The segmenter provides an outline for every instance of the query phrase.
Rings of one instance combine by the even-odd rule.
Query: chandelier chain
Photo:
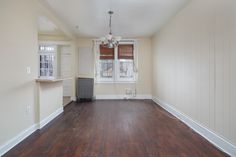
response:
[[[109,48],[113,48],[118,46],[119,44],[120,39],[121,41],[121,37],[119,36],[113,36],[112,31],[112,15],[115,13],[111,10],[108,11],[109,17],[109,34],[106,36],[102,38],[101,39],[102,45],[103,45]]]
[[[112,17],[113,11],[110,11],[108,12],[110,16],[109,22],[109,26],[110,30],[109,34],[112,34]]]

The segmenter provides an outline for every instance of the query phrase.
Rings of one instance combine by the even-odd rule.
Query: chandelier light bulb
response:
[[[105,37],[109,40],[112,40],[113,37],[112,34],[109,34]]]

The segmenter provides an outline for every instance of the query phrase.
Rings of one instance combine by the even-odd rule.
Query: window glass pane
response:
[[[132,75],[134,75],[133,68],[133,60],[120,60],[120,65],[119,63],[120,67],[119,66],[120,70],[120,78],[124,78],[131,79],[135,76]]]
[[[40,55],[40,76],[49,76],[49,77],[53,76],[53,71],[54,65],[53,67],[54,63],[54,55],[52,54],[46,54],[48,55],[44,54],[46,55]]]
[[[56,58],[57,49],[56,45],[46,45],[43,44],[39,45],[39,55],[40,67],[39,71],[40,77],[52,77],[56,75],[56,62],[55,58]]]
[[[103,78],[113,78],[113,60],[100,60],[100,77]]]

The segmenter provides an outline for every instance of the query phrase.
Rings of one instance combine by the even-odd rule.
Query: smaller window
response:
[[[55,77],[56,75],[56,57],[57,47],[54,45],[39,45],[39,64],[40,62],[39,69],[39,77],[43,77],[48,78]]]
[[[41,54],[40,57],[40,77],[53,77],[54,75],[54,64],[53,64],[55,60],[54,58],[56,57],[52,54],[44,54],[46,55]]]

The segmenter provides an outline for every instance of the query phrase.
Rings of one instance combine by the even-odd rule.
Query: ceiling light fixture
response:
[[[119,36],[113,36],[112,31],[112,16],[114,13],[114,12],[110,10],[108,13],[110,17],[109,22],[109,34],[104,37],[101,38],[102,44],[103,45],[109,48],[113,48],[118,46],[119,44],[120,39],[121,41],[121,37]]]

